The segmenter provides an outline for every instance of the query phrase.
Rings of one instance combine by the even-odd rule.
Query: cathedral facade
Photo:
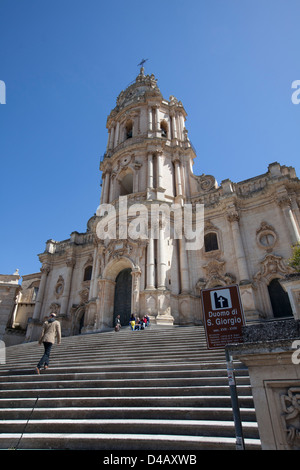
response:
[[[108,141],[106,151],[100,163],[102,178],[101,200],[96,214],[89,219],[85,233],[72,232],[69,239],[61,241],[47,240],[45,251],[39,255],[41,271],[34,281],[34,301],[27,328],[26,340],[37,340],[43,319],[52,311],[56,312],[61,323],[63,336],[101,331],[112,327],[116,315],[120,315],[122,324],[127,326],[131,312],[139,317],[147,313],[152,323],[181,325],[202,324],[201,289],[234,284],[239,285],[246,321],[261,320],[285,315],[300,316],[299,307],[300,289],[289,293],[285,289],[283,283],[293,271],[288,264],[292,246],[300,241],[300,183],[293,168],[271,163],[264,174],[238,183],[226,179],[219,185],[213,176],[193,174],[193,163],[196,156],[186,128],[186,112],[181,102],[172,96],[167,100],[163,97],[153,75],[145,75],[143,66],[135,81],[118,96],[115,107],[107,118]],[[176,218],[172,207],[190,207],[193,228],[198,207],[203,207],[201,233],[203,244],[188,250],[189,241],[183,229],[181,236],[175,236]],[[167,231],[164,218],[159,215],[155,222],[155,237],[152,230],[150,212],[153,205],[169,210],[169,225]],[[141,237],[130,236],[130,229],[139,218],[143,212],[146,226]],[[114,236],[99,236],[99,227],[107,226],[103,233],[109,234],[109,218],[114,214]],[[126,225],[121,224],[126,209]],[[18,321],[17,308],[13,321]]]

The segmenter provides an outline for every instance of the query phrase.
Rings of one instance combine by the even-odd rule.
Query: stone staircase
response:
[[[35,342],[6,348],[6,365],[0,366],[0,449],[39,449],[172,450],[235,449],[235,433],[224,351],[207,351],[204,328],[200,327],[160,327],[152,325],[143,331],[132,331],[126,328],[117,333],[112,331],[88,335],[63,338],[61,345],[53,346],[49,369],[36,376],[34,369],[44,349]],[[246,370],[239,370],[237,380],[239,400],[246,449],[261,449],[248,374]]]

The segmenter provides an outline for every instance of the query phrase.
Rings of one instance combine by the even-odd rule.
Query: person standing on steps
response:
[[[115,320],[115,330],[116,332],[120,330],[121,326],[120,315],[117,315],[116,319]]]
[[[36,368],[36,372],[40,375],[40,369],[44,364],[44,369],[47,369],[49,365],[50,355],[51,350],[52,346],[55,342],[56,337],[59,345],[61,341],[61,329],[59,321],[56,320],[56,314],[52,311],[48,320],[44,322],[43,327],[42,333],[38,344],[41,345],[43,342],[44,348],[44,354],[40,360]]]

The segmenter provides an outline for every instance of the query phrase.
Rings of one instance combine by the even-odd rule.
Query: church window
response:
[[[37,287],[33,287],[32,297],[32,301],[35,301],[37,298],[37,296],[39,288]]]
[[[92,277],[92,266],[87,266],[84,271],[84,279],[82,280],[86,281],[90,281]]]
[[[168,127],[166,121],[161,121],[160,126],[161,131],[161,135],[163,138],[167,138],[168,131]]]
[[[209,232],[211,233],[207,233],[204,237],[204,242],[205,250],[206,252],[218,250],[219,249],[218,244],[217,234],[214,232]]]
[[[273,234],[269,233],[265,234],[263,234],[260,238],[260,242],[262,245],[266,247],[270,247],[274,245],[274,238]]]
[[[120,183],[120,194],[121,196],[134,193],[133,192],[133,174],[131,173],[127,173],[124,177]]]
[[[125,128],[126,135],[126,139],[132,138],[133,124],[131,120],[127,122]]]

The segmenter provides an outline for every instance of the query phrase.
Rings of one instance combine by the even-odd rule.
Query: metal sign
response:
[[[223,348],[230,343],[238,343],[243,341],[242,336],[242,328],[245,324],[244,312],[242,307],[238,285],[230,285],[232,286],[218,287],[201,290],[203,311],[203,318],[205,329],[208,349],[216,349]]]

